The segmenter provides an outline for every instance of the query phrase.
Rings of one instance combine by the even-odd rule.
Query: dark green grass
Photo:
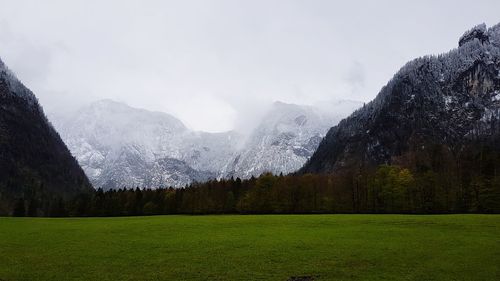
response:
[[[286,280],[292,276],[315,276],[316,280],[477,280],[500,280],[500,215],[452,215],[430,216],[380,215],[275,215],[271,216],[165,216],[149,217],[58,219],[38,218],[0,218],[0,281],[15,280]]]

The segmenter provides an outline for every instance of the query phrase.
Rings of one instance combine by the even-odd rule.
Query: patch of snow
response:
[[[491,99],[493,100],[491,101],[500,101],[500,91],[495,91],[493,94]]]
[[[493,120],[497,120],[500,119],[500,109],[496,108],[496,109],[489,108],[485,108],[485,110],[480,120],[480,121],[485,122],[489,122]]]
[[[444,96],[445,107],[447,111],[448,110],[450,109],[450,105],[452,104],[453,100],[454,99],[450,96]]]
[[[442,83],[445,82],[445,77],[443,73],[441,73],[440,72],[438,81]]]

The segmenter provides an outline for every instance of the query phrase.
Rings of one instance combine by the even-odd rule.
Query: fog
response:
[[[89,1],[46,1],[0,0],[0,57],[37,96],[46,110],[54,112],[75,108],[92,101],[107,98],[124,102],[132,106],[171,113],[193,129],[215,132],[249,127],[273,101],[306,104],[314,104],[325,100],[346,99],[368,101],[374,98],[382,86],[408,61],[419,56],[442,53],[456,47],[463,31],[483,22],[490,26],[499,22],[500,1],[350,1],[257,1],[206,1]]]

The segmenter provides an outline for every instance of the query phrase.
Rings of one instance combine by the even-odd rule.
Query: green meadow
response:
[[[230,215],[226,216],[171,216],[96,218],[0,218],[0,281],[23,280],[310,280],[471,280],[500,280],[500,215],[317,215]]]

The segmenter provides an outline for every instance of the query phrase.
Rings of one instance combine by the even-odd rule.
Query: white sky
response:
[[[261,0],[193,1],[186,0],[172,1],[100,1],[0,0],[0,57],[37,96],[46,109],[56,111],[63,107],[80,105],[97,99],[108,98],[125,102],[132,106],[168,112],[178,117],[191,128],[208,131],[221,131],[248,125],[271,102],[277,100],[294,103],[311,104],[324,100],[338,99],[371,100],[400,67],[410,59],[427,54],[438,54],[456,47],[460,35],[474,25],[484,22],[489,26],[500,22],[500,1],[369,1],[284,1]]]

